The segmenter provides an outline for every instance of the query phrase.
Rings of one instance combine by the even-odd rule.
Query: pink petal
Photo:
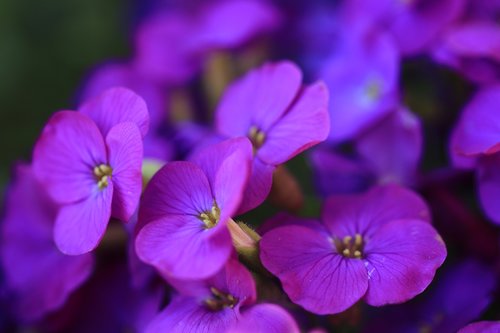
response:
[[[211,210],[214,200],[209,183],[202,169],[192,162],[180,161],[168,163],[157,172],[148,185],[144,193],[141,203],[139,214],[139,228],[149,222],[163,217],[167,215],[189,215],[198,216],[200,213]]]
[[[254,158],[250,177],[244,192],[244,196],[238,209],[238,214],[242,214],[260,205],[268,196],[272,188],[273,174],[276,167],[264,163],[258,158]]]
[[[141,260],[156,267],[163,275],[181,279],[201,279],[209,277],[221,269],[229,258],[232,248],[231,239],[226,224],[221,221],[212,229],[205,229],[202,222],[197,217],[186,215],[172,215],[149,223],[140,230],[136,239],[136,252]]]
[[[291,315],[285,310],[279,306],[274,304],[270,304],[263,303],[254,306],[243,312],[241,319],[233,327],[229,329],[228,333],[299,333],[300,330],[297,324]]]
[[[112,181],[114,186],[114,190],[112,212],[112,216],[123,221],[128,221],[137,207],[142,190],[142,163],[143,149],[141,135],[136,125],[130,122],[121,123],[111,128],[106,138],[109,154],[109,164],[113,170],[112,173]]]
[[[107,161],[105,145],[101,133],[93,121],[86,116],[77,112],[67,111],[62,111],[56,113],[50,118],[34,148],[33,159],[33,168],[37,179],[43,183],[54,200],[63,203],[71,203],[88,198],[97,187],[97,182],[93,173],[93,168]]]
[[[226,140],[220,143],[209,146],[197,152],[190,160],[199,165],[207,177],[212,189],[213,194],[217,203],[221,209],[225,210],[227,214],[232,215],[238,207],[243,196],[244,189],[251,171],[252,153],[252,146],[249,140],[244,137]]]
[[[370,235],[377,230],[377,228],[384,224],[395,220],[406,219],[415,219],[429,222],[431,216],[427,205],[419,195],[402,187],[394,185],[388,185],[376,187],[362,195],[355,195],[333,196],[327,199],[324,206],[322,214],[323,220],[332,233],[340,237],[348,236],[352,236],[358,233],[364,236]]]
[[[366,292],[368,285],[368,280],[366,270],[362,261],[358,259],[346,259],[336,253],[335,247],[326,234],[310,228],[294,225],[272,229],[265,234],[260,242],[260,257],[264,266],[272,273],[279,278],[285,291],[293,302],[316,314],[330,314],[342,312],[358,301]]]
[[[431,282],[437,269],[441,266],[446,257],[446,248],[444,242],[434,228],[428,223],[416,220],[398,220],[381,226],[371,237],[366,239],[366,244],[364,249],[365,259],[369,280],[369,286],[365,298],[367,303],[374,306],[404,302],[423,292]]]
[[[493,221],[498,224],[500,223],[500,206],[498,200],[500,196],[500,153],[495,154],[490,156],[486,156],[479,159],[477,172],[478,190],[482,208],[488,217]]]
[[[106,188],[101,190],[97,188],[91,196],[84,200],[77,203],[66,205],[61,207],[56,220],[54,228],[54,236],[55,242],[60,251],[69,255],[77,255],[89,252],[96,248],[104,234],[110,218],[113,193],[113,183],[109,181],[109,185]]]
[[[283,115],[296,96],[301,85],[302,75],[300,69],[293,63],[286,61],[275,63],[270,63],[250,72],[227,88],[216,111],[216,127],[218,132],[229,137],[247,136],[252,125],[265,132]]]
[[[262,159],[265,163],[273,165],[278,165],[287,161],[306,149],[316,144],[325,140],[328,136],[330,128],[329,124],[328,101],[328,89],[323,83],[319,82],[307,87],[300,93],[291,109],[270,129],[266,133],[266,137],[263,146],[257,151],[257,156]]]
[[[131,90],[125,88],[120,87],[108,89],[98,96],[88,101],[79,108],[80,112],[87,115],[95,121],[101,131],[103,136],[106,136],[112,127],[122,122],[132,122],[136,124],[140,130],[142,137],[144,137],[148,131],[149,127],[149,116],[146,102],[138,95]]]

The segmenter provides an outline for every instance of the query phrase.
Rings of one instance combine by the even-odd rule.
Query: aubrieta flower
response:
[[[273,170],[279,165],[284,163],[301,152],[326,139],[329,132],[328,97],[328,90],[322,82],[317,82],[306,86],[302,86],[302,74],[299,68],[291,62],[282,61],[275,63],[270,63],[251,71],[228,87],[223,96],[217,108],[215,116],[215,125],[218,133],[227,137],[247,136],[252,143],[254,154],[252,175],[248,185],[240,211],[246,211],[259,205],[267,196],[271,188]]]
[[[450,147],[450,152],[455,166],[462,168],[475,169],[476,171],[480,202],[487,216],[496,223],[500,223],[500,207],[496,200],[500,194],[500,115],[494,107],[500,98],[500,85],[484,86],[470,101],[465,107],[452,135]]]
[[[423,291],[433,279],[436,270],[443,262],[446,256],[446,249],[444,243],[429,221],[429,211],[421,198],[409,190],[396,186],[374,187],[367,194],[347,196],[334,196],[327,199],[323,211],[321,223],[289,217],[288,222],[282,222],[263,235],[260,245],[262,263],[268,270],[279,278],[285,291],[293,302],[312,312],[319,314],[330,314],[342,312],[361,299],[373,306],[379,306],[407,301]]]
[[[174,286],[179,285],[179,294],[174,296],[171,302],[151,323],[146,329],[146,333],[153,333],[170,332],[174,333],[193,332],[246,333],[296,333],[300,332],[293,318],[283,309],[277,305],[266,303],[256,304],[256,290],[255,283],[249,271],[236,260],[230,259],[220,272],[208,279],[188,283],[181,281],[173,282]]]
[[[229,258],[232,251],[231,237],[227,225],[228,221],[235,213],[242,199],[244,189],[251,171],[252,146],[248,138],[237,138],[224,141],[201,150],[188,161],[177,161],[168,163],[155,174],[145,190],[139,211],[138,234],[136,240],[136,251],[141,260],[153,266],[165,276],[172,276],[179,279],[198,279],[210,276],[220,270]]]
[[[63,253],[74,255],[89,252],[97,246],[105,231],[111,216],[123,221],[128,221],[136,209],[142,189],[142,176],[141,172],[143,153],[142,137],[148,132],[149,120],[146,104],[138,95],[125,88],[114,88],[87,102],[79,108],[79,112],[69,111],[61,111],[54,114],[49,120],[36,144],[33,155],[33,167],[36,177],[46,188],[51,197],[61,206],[57,216],[54,228],[54,236],[56,244]]]
[[[221,0],[212,2],[200,8],[195,13],[187,11],[172,9],[157,13],[143,22],[136,33],[135,42],[136,53],[132,63],[133,67],[141,74],[155,81],[173,85],[184,83],[192,78],[206,60],[207,56],[213,51],[233,49],[244,44],[256,36],[275,29],[280,24],[280,15],[274,8],[264,1],[254,0]]]
[[[500,322],[498,321],[480,321],[482,322],[478,322],[470,324],[462,328],[457,332],[459,333],[496,333],[500,332]]]
[[[44,188],[35,180],[31,167],[24,165],[16,165],[14,179],[9,186],[6,198],[6,213],[1,225],[0,246],[0,256],[2,269],[5,275],[7,292],[9,297],[9,309],[15,317],[25,322],[32,322],[40,319],[45,315],[62,307],[70,294],[75,290],[89,277],[93,267],[93,257],[89,254],[78,256],[67,256],[58,251],[54,244],[53,235],[53,227],[57,214],[57,206],[49,197]]]
[[[417,171],[422,153],[423,137],[421,123],[418,117],[405,108],[400,107],[389,114],[359,134],[353,141],[355,156],[351,157],[345,157],[330,147],[321,146],[312,151],[310,155],[310,161],[315,171],[316,184],[320,192],[325,196],[334,194],[353,193],[369,188],[372,184],[384,184],[393,183],[408,186],[414,186],[417,181]]]

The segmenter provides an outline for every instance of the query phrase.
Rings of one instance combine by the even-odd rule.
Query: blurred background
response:
[[[134,10],[132,1],[122,0],[59,0],[41,1],[19,0],[1,0],[0,5],[0,157],[0,187],[6,184],[10,168],[13,162],[21,158],[25,160],[30,158],[33,145],[45,122],[54,111],[74,106],[72,99],[85,74],[92,68],[106,59],[125,57],[129,52],[127,38],[130,25],[138,11]]]

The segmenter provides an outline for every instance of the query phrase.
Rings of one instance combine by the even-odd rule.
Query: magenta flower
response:
[[[396,186],[375,187],[364,195],[350,196],[334,196],[327,200],[323,209],[322,223],[297,219],[290,217],[287,224],[278,224],[264,235],[260,243],[261,259],[265,267],[280,279],[284,289],[292,301],[317,314],[330,314],[344,311],[362,298],[370,305],[377,306],[407,301],[423,291],[433,279],[436,270],[443,262],[446,256],[446,248],[440,236],[429,223],[429,212],[423,200],[412,192]]]
[[[462,328],[457,332],[459,333],[496,333],[500,332],[500,322],[498,321],[482,321],[480,322],[476,322],[468,325]]]
[[[229,137],[247,136],[251,140],[254,150],[253,171],[240,211],[246,211],[259,205],[266,197],[271,189],[272,175],[275,167],[287,161],[301,152],[326,139],[329,132],[329,118],[327,109],[328,101],[328,92],[324,84],[319,82],[303,87],[302,82],[302,74],[299,68],[291,62],[283,61],[272,64],[267,64],[250,72],[229,87],[224,94],[216,112],[216,130],[222,135]]]
[[[135,37],[136,53],[133,65],[139,73],[155,81],[170,84],[181,84],[192,78],[196,72],[200,70],[210,52],[237,48],[258,35],[275,29],[280,24],[280,17],[276,10],[265,2],[256,0],[220,0],[211,3],[193,12],[173,10],[158,13],[147,20],[141,25]]]
[[[62,111],[54,114],[45,127],[35,147],[33,155],[33,167],[36,176],[46,188],[51,197],[61,206],[57,216],[54,228],[54,236],[56,244],[63,253],[75,255],[89,252],[95,248],[104,234],[110,216],[127,222],[136,209],[141,192],[142,184],[141,166],[143,153],[142,138],[148,130],[149,119],[145,102],[136,94],[126,89],[116,88],[107,91],[83,105],[78,112]]]
[[[189,161],[170,162],[154,175],[144,193],[139,212],[139,230],[136,240],[136,250],[140,259],[156,268],[165,276],[172,276],[179,279],[198,279],[210,276],[220,270],[228,259],[232,250],[231,237],[226,223],[235,213],[241,201],[250,171],[252,149],[249,140],[244,137],[225,141],[208,147],[197,154]]]
[[[500,85],[494,85],[485,87],[479,91],[465,107],[452,136],[450,150],[455,166],[462,168],[471,168],[476,170],[480,201],[487,216],[496,223],[500,223],[500,208],[496,200],[500,194],[500,116],[495,108],[495,104],[500,98]]]
[[[230,259],[222,270],[212,277],[205,280],[187,283],[178,281],[172,283],[179,286],[180,294],[174,296],[171,302],[151,323],[146,329],[146,333],[173,332],[171,333],[196,332],[245,333],[296,333],[300,332],[294,320],[289,313],[277,305],[265,303],[256,304],[256,288],[251,274],[236,260]]]
[[[92,271],[93,265],[93,257],[89,254],[78,256],[67,256],[59,252],[54,245],[53,234],[53,227],[57,214],[57,205],[51,201],[45,190],[35,179],[31,168],[24,165],[17,165],[14,180],[10,185],[7,193],[6,210],[1,228],[0,243],[0,258],[6,281],[6,288],[10,297],[9,308],[18,319],[25,322],[38,320],[48,313],[57,310],[63,306],[69,295],[87,279]]]

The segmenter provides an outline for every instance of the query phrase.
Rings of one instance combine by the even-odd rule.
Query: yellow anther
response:
[[[342,253],[344,256],[349,257],[350,255],[350,250],[346,248],[346,249],[343,250]]]
[[[343,244],[347,246],[350,245],[352,238],[352,236],[345,236],[343,239]]]
[[[254,126],[252,126],[248,132],[248,136],[254,148],[254,151],[261,147],[263,144],[265,140],[265,133]]]
[[[354,243],[355,247],[359,247],[362,246],[363,242],[362,236],[359,234],[355,234],[355,241]]]
[[[205,300],[205,304],[210,310],[214,311],[218,311],[223,309],[227,307],[232,308],[238,303],[239,299],[230,294],[226,294],[214,287],[211,287],[210,290],[213,296],[212,298],[208,298]]]
[[[214,203],[210,210],[208,211],[203,212],[199,214],[199,219],[205,224],[205,228],[209,229],[214,227],[219,222],[220,216],[220,210],[217,205],[215,201],[214,202]]]
[[[348,258],[354,258],[359,259],[363,257],[363,253],[364,243],[363,237],[359,234],[355,234],[354,237],[349,235],[345,236],[341,239],[337,238],[333,238],[332,241],[336,248],[337,252]]]
[[[103,189],[109,186],[109,179],[111,178],[113,169],[108,165],[104,164],[100,164],[100,165],[94,167],[93,172],[94,175],[97,181],[97,182],[99,189]]]
[[[362,255],[360,251],[359,250],[355,250],[354,253],[354,257],[357,258],[361,258]]]

